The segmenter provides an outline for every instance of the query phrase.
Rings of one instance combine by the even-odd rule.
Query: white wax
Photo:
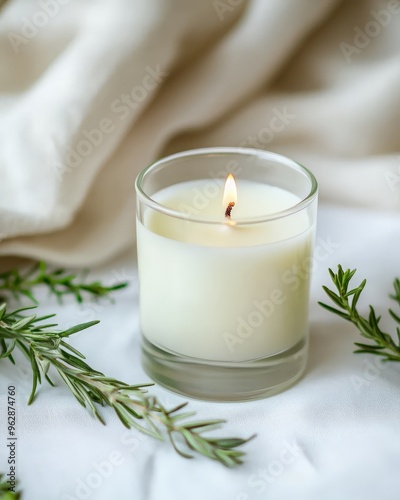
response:
[[[275,221],[242,226],[233,224],[242,219],[274,213],[295,206],[300,200],[290,192],[271,186],[248,181],[238,181],[238,200],[232,211],[231,223],[225,218],[222,203],[222,187],[209,192],[205,191],[206,179],[178,184],[167,188],[152,197],[161,204],[176,210],[182,210],[207,220],[222,221],[224,224],[207,224],[171,217],[156,211],[147,211],[144,225],[139,222],[137,230],[140,286],[140,313],[142,334],[151,342],[162,349],[191,357],[221,361],[244,361],[257,359],[281,352],[295,345],[307,335],[308,313],[309,269],[314,230],[306,213],[300,212]]]

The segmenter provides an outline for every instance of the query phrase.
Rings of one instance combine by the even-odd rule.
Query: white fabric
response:
[[[399,365],[391,364],[382,369],[374,369],[375,357],[353,354],[353,342],[361,339],[352,326],[329,314],[316,304],[316,300],[326,300],[320,285],[329,283],[327,268],[339,264],[358,268],[356,283],[366,276],[368,284],[360,305],[363,314],[368,311],[368,303],[376,304],[378,313],[384,313],[390,303],[388,297],[394,275],[399,273],[400,222],[397,216],[370,211],[321,207],[317,243],[327,249],[316,262],[311,301],[311,329],[310,358],[305,376],[298,384],[285,392],[261,401],[225,404],[190,401],[190,408],[196,410],[200,418],[227,418],[224,435],[258,436],[245,447],[248,454],[244,465],[232,471],[200,457],[190,461],[180,458],[169,445],[124,429],[111,411],[102,410],[107,422],[106,428],[91,418],[60,383],[56,388],[43,385],[31,407],[26,406],[30,388],[30,367],[25,363],[26,374],[17,371],[6,362],[0,362],[0,379],[1,437],[0,470],[6,470],[5,455],[4,395],[9,384],[17,386],[18,414],[18,475],[27,500],[65,500],[89,498],[93,500],[127,499],[144,500],[290,500],[376,500],[397,500],[400,463],[399,417],[400,412]],[[57,311],[62,327],[99,317],[101,325],[75,336],[74,345],[88,355],[89,363],[109,374],[133,383],[148,381],[140,366],[137,308],[137,274],[133,260],[115,261],[95,274],[106,280],[129,279],[130,287],[119,293],[115,304],[77,306],[71,302],[60,308],[54,300],[43,301],[42,313]],[[185,400],[159,387],[152,389],[166,405],[171,406]],[[97,471],[99,464],[103,465],[103,478]],[[393,332],[393,323],[385,319],[385,323]],[[85,490],[80,481],[93,486]],[[117,463],[112,469],[103,462]]]
[[[132,254],[134,242],[134,179],[140,170],[160,155],[192,147],[235,145],[265,148],[291,156],[311,169],[318,177],[322,201],[331,203],[320,208],[318,243],[328,250],[316,264],[312,291],[310,359],[305,377],[292,389],[266,400],[242,404],[216,404],[194,401],[189,404],[202,417],[228,418],[225,434],[247,436],[255,432],[259,436],[247,446],[246,465],[232,471],[201,458],[189,462],[176,455],[170,446],[125,430],[108,409],[102,410],[108,424],[105,428],[91,418],[60,383],[56,389],[43,385],[32,407],[25,406],[30,390],[30,367],[22,362],[18,371],[6,362],[0,362],[0,470],[7,471],[5,447],[5,394],[9,384],[17,386],[18,412],[18,476],[28,500],[115,499],[155,500],[358,499],[397,500],[400,462],[398,423],[400,411],[399,365],[376,369],[372,357],[352,355],[353,342],[359,338],[352,327],[320,309],[315,302],[324,298],[320,285],[328,282],[327,267],[339,264],[359,268],[358,277],[370,279],[361,308],[366,312],[369,301],[385,312],[393,275],[398,274],[400,166],[399,152],[400,12],[399,1],[281,0],[7,0],[0,14],[0,255],[37,257],[66,265],[83,266],[103,263],[126,250],[132,255],[100,267],[94,274],[107,281],[129,279],[131,286],[118,294],[117,303],[77,306],[71,302],[60,307],[43,292],[41,312],[57,312],[62,327],[99,317],[101,325],[77,336],[73,344],[87,354],[89,363],[106,373],[133,383],[148,380],[140,366],[137,308],[137,272]],[[154,391],[167,406],[183,400],[157,386]],[[130,109],[121,101],[131,94]]]
[[[398,0],[347,2],[336,0],[112,0],[8,0],[0,13],[0,237],[4,238],[0,253],[35,257],[72,265],[87,265],[102,262],[134,244],[134,179],[138,172],[158,156],[177,150],[210,145],[241,145],[262,147],[286,154],[310,167],[318,177],[322,198],[335,202],[394,209],[399,209],[400,163],[398,155],[400,104],[399,100],[400,68],[398,49],[400,37],[400,4]],[[121,102],[130,94],[130,106]]]

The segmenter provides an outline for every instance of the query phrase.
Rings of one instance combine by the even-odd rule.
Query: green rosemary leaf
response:
[[[389,313],[394,320],[398,323],[400,323],[400,316],[395,313],[392,309],[388,309]]]
[[[256,437],[256,435],[254,435],[249,438],[250,439],[244,440],[240,438],[222,438],[214,440],[211,440],[211,442],[215,442],[219,447],[227,449],[235,448],[242,445]]]
[[[358,346],[358,347],[367,349],[376,350],[381,350],[385,348],[384,346],[378,345],[364,344],[357,342],[355,342],[354,345]]]
[[[143,389],[146,387],[150,387],[154,386],[154,383],[148,383],[136,385],[129,385],[125,383],[121,382],[118,383],[122,386],[123,386],[123,389],[129,391],[129,390],[136,391],[140,389],[142,393],[143,392],[147,392]],[[115,382],[115,379],[108,377],[102,377],[103,382]]]
[[[23,318],[13,324],[11,328],[14,330],[21,330],[26,326],[30,324],[34,321],[36,317],[35,315],[31,315]]]
[[[46,372],[45,377],[46,379],[49,384],[53,387],[55,387],[55,385],[47,373]]]
[[[394,300],[400,305],[400,280],[399,278],[395,278],[393,285],[394,290],[394,294],[391,294],[390,297]]]
[[[38,378],[37,374],[33,369],[32,376],[32,388],[29,399],[27,404],[29,405],[33,402],[36,392],[37,388]]]
[[[1,343],[0,343],[2,350],[0,357],[1,358],[5,358],[10,356],[16,345],[16,340],[14,340],[10,341],[9,345],[7,346],[4,339],[1,339]]]
[[[89,322],[77,325],[74,326],[60,333],[59,335],[61,338],[68,337],[74,334],[83,330],[91,327],[99,323],[99,321],[98,320],[94,320]]]
[[[184,458],[188,459],[192,459],[194,455],[190,455],[190,454],[183,451],[178,447],[174,439],[172,432],[169,432],[168,434],[170,442],[177,453]]]
[[[384,357],[388,361],[400,361],[400,329],[396,327],[397,340],[397,344],[394,340],[391,335],[383,331],[380,327],[381,316],[377,316],[373,306],[369,306],[369,312],[368,317],[361,316],[357,308],[357,304],[366,284],[365,279],[356,287],[349,291],[348,288],[351,280],[354,276],[356,270],[349,270],[343,271],[343,267],[339,265],[336,274],[329,268],[329,274],[333,283],[336,288],[337,293],[324,286],[323,289],[338,309],[332,307],[319,301],[320,305],[330,312],[352,322],[358,330],[362,336],[372,341],[375,344],[354,343],[359,348],[354,352],[372,354]],[[397,277],[394,281],[394,295],[389,296],[400,304],[400,281]],[[400,316],[390,309],[388,311],[390,315],[396,322],[400,323]],[[353,297],[350,304],[349,297]]]
[[[363,281],[357,289],[355,289],[355,291],[351,305],[351,309],[353,314],[355,313],[358,301],[361,295],[361,294],[365,287],[366,283],[366,279],[363,280]]]
[[[185,426],[188,429],[198,429],[205,426],[210,426],[208,425],[216,426],[214,425],[221,426],[219,425],[227,422],[224,420],[207,420],[205,421],[195,422],[191,422]]]
[[[1,321],[6,311],[6,304],[5,302],[0,305],[0,321]]]
[[[146,415],[144,415],[144,419],[152,431],[152,435],[158,439],[162,441],[163,440],[163,436],[160,431],[150,417]]]
[[[197,413],[193,412],[192,412],[181,413],[183,414],[174,415],[172,418],[174,423],[191,417],[195,415]],[[170,412],[167,414],[170,415]],[[173,411],[175,412],[175,408]]]
[[[238,459],[233,457],[230,457],[225,451],[219,450],[216,451],[216,456],[219,460],[223,462],[225,466],[230,467],[234,467],[238,463]]]
[[[343,318],[343,319],[350,320],[350,316],[347,314],[343,312],[328,305],[321,302],[319,302],[317,303],[325,309]]]
[[[44,321],[48,319],[52,318],[56,316],[56,314],[47,314],[49,315],[41,316],[36,318],[36,322]],[[57,326],[57,324],[52,324],[54,325],[44,325],[48,327],[51,326]]]
[[[64,341],[61,341],[59,345],[70,351],[76,356],[82,359],[86,359],[84,355],[75,348],[73,347],[69,344]]]
[[[182,435],[190,448],[193,450],[210,458],[212,458],[211,450],[211,446],[208,442],[204,440],[199,438],[198,434],[191,432],[187,428],[182,428],[181,431]]]
[[[127,404],[123,402],[121,402],[121,404],[125,409],[128,413],[129,413],[136,419],[142,419],[142,416],[139,414],[132,408]]]
[[[6,314],[4,315],[4,319],[11,317],[16,318],[22,312],[24,312],[30,310],[35,309],[38,307],[35,305],[33,306],[28,306],[22,307],[11,312],[12,313]]]
[[[327,287],[323,286],[324,291],[326,292],[329,297],[334,303],[340,307],[341,307],[342,304],[341,299],[338,295],[329,289]]]
[[[125,427],[129,429],[130,427],[130,417],[128,412],[120,405],[115,404],[114,403],[113,408],[120,420]],[[142,426],[138,426],[142,432],[146,433],[152,437],[156,437],[158,436],[154,436],[151,430],[146,429]]]
[[[168,413],[170,415],[176,412],[181,410],[189,404],[186,402],[184,402],[169,410]]]

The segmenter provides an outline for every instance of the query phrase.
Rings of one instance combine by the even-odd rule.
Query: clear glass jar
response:
[[[141,172],[136,181],[137,201],[137,238],[140,296],[140,320],[142,336],[142,360],[145,371],[157,382],[178,393],[202,399],[227,401],[261,398],[284,390],[300,378],[307,364],[309,291],[317,207],[317,182],[313,175],[301,165],[283,156],[266,151],[242,148],[209,148],[181,152],[159,160]],[[229,211],[226,205],[233,193],[224,194],[226,179],[230,172],[236,178],[237,196]]]

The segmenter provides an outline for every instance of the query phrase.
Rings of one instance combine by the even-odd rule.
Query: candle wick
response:
[[[235,205],[235,203],[230,201],[226,209],[225,213],[225,217],[230,219],[231,218],[231,214],[232,210]]]

